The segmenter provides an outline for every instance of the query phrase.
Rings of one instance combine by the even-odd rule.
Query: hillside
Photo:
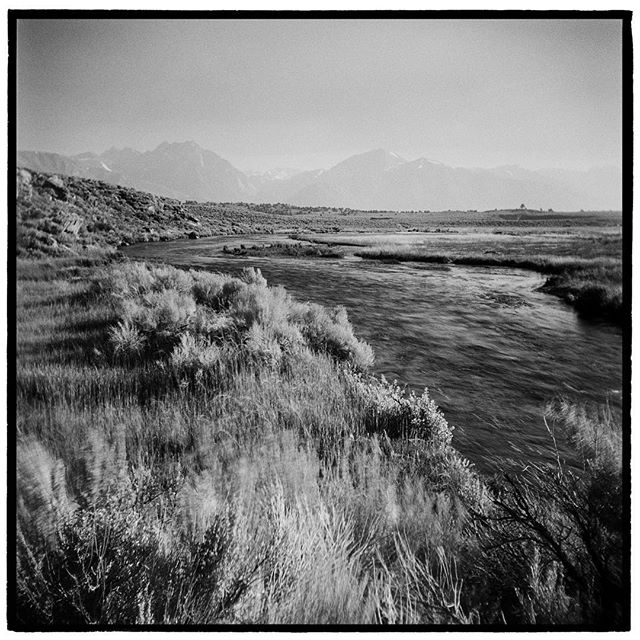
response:
[[[394,214],[372,218],[371,213],[339,208],[299,207],[284,204],[217,203],[201,203],[165,197],[101,181],[65,175],[43,173],[19,167],[16,172],[17,255],[65,255],[89,249],[102,249],[143,242],[159,242],[182,238],[192,238],[220,235],[306,231],[322,232],[342,229],[363,230],[408,228],[415,223],[416,215]]]
[[[254,232],[271,233],[275,228],[288,228],[291,224],[291,217],[282,213],[283,208],[269,208],[265,210],[240,204],[207,204],[189,203],[95,180],[34,172],[20,167],[16,172],[17,184],[16,200],[17,246],[18,255],[63,255],[88,249],[116,247],[122,244],[171,240],[179,238]]]

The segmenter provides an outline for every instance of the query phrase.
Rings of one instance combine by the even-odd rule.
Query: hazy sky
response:
[[[112,146],[150,150],[163,141],[193,140],[227,159],[240,169],[266,169],[278,166],[323,168],[354,154],[382,146],[409,159],[424,157],[451,165],[488,167],[516,163],[528,168],[551,167],[585,168],[603,164],[621,165],[621,21],[610,20],[228,20],[24,20],[18,25],[18,148],[71,154],[89,150],[99,153]]]

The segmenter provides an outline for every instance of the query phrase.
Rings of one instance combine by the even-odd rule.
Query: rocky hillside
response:
[[[272,215],[240,205],[210,204],[205,206],[155,195],[95,180],[52,174],[45,174],[18,167],[16,189],[17,255],[61,255],[80,252],[85,249],[116,248],[120,245],[150,241],[163,241],[185,237],[193,238],[219,234],[245,233],[249,231],[271,232],[275,223],[286,227],[287,216]]]
[[[141,242],[158,242],[176,239],[238,234],[311,231],[320,232],[341,230],[386,229],[400,230],[416,226],[416,215],[406,221],[399,213],[372,217],[370,213],[342,208],[306,207],[277,203],[202,203],[159,196],[127,187],[79,177],[39,172],[20,167],[16,171],[16,189],[17,255],[62,255],[96,249],[114,249],[120,246]]]

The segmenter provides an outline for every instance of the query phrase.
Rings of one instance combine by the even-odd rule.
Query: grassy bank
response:
[[[226,254],[235,255],[245,255],[261,257],[300,257],[323,258],[340,258],[344,257],[344,253],[338,249],[324,245],[280,242],[276,242],[271,244],[262,245],[244,246],[229,248],[225,246],[222,251]]]
[[[561,297],[586,317],[603,317],[619,324],[623,323],[622,288],[622,268],[619,239],[605,240],[596,246],[603,252],[594,251],[594,243],[588,242],[591,255],[580,257],[584,245],[577,246],[575,255],[533,254],[525,243],[508,251],[503,247],[476,251],[465,248],[461,250],[436,251],[423,247],[400,248],[396,247],[370,247],[354,253],[365,259],[421,262],[443,264],[520,268],[538,271],[549,276],[540,290]]]
[[[627,615],[621,559],[620,433],[616,425],[558,404],[551,418],[573,438],[584,455],[584,473],[574,474],[564,468],[536,469],[491,482],[480,477],[451,446],[451,428],[426,393],[419,398],[367,373],[374,355],[354,334],[344,311],[296,302],[284,290],[269,288],[259,272],[247,270],[241,278],[89,258],[18,262],[17,317],[17,608],[9,613],[13,626],[23,628],[80,625],[259,623],[593,624],[613,628],[623,625]]]

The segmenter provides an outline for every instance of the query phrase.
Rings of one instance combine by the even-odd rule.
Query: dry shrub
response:
[[[493,510],[477,518],[483,530],[486,557],[484,563],[491,571],[493,590],[499,585],[499,597],[506,620],[553,624],[569,622],[594,625],[603,628],[618,628],[623,623],[624,601],[623,547],[624,533],[621,463],[621,430],[608,411],[593,416],[584,408],[575,408],[561,401],[550,406],[546,416],[554,422],[549,428],[553,437],[564,434],[574,445],[582,458],[583,469],[571,468],[558,457],[556,466],[529,465],[518,473],[506,474],[496,483]]]
[[[247,354],[248,358],[259,366],[263,366],[269,369],[274,369],[280,366],[283,357],[282,350],[272,331],[262,325],[254,324],[250,326],[245,335],[245,340],[243,344],[243,351]]]
[[[161,332],[179,332],[185,329],[196,309],[195,302],[191,296],[175,290],[163,290],[161,291],[148,293],[136,300],[136,304],[127,309],[129,316],[125,318],[139,326],[140,330],[146,333]]]
[[[118,324],[109,328],[109,337],[115,357],[132,360],[141,355],[144,350],[146,343],[146,338],[136,326],[130,321],[126,320],[116,323]]]
[[[459,576],[455,558],[449,556],[440,545],[431,552],[423,557],[418,556],[404,536],[396,534],[394,538],[396,557],[394,564],[390,568],[385,562],[381,563],[381,574],[376,585],[379,603],[379,615],[382,622],[392,624],[472,624],[480,622],[476,612],[467,612],[462,603],[463,581]]]
[[[221,349],[204,338],[187,334],[181,336],[180,342],[173,350],[170,357],[170,364],[174,371],[178,373],[191,373],[202,370],[205,371],[211,371],[220,366],[222,358]]]
[[[148,265],[143,262],[127,262],[110,271],[109,277],[102,282],[106,290],[111,292],[117,298],[124,299],[143,295],[153,290],[154,277]]]
[[[238,292],[234,299],[230,313],[241,326],[249,328],[255,324],[276,328],[287,324],[292,300],[288,293],[282,288],[267,288],[266,284],[250,284]]]
[[[190,345],[213,343],[240,345],[250,364],[270,368],[277,366],[285,359],[297,356],[307,348],[348,363],[360,371],[373,365],[373,352],[370,346],[356,338],[343,308],[328,311],[318,305],[297,304],[283,288],[269,288],[259,269],[244,269],[240,278],[191,270],[187,272],[167,266],[150,267],[144,264],[126,263],[114,268],[103,289],[111,293],[119,323],[110,331],[113,350],[117,357],[169,357],[185,335],[202,338],[205,342],[191,341]]]
[[[230,284],[236,286],[236,291],[241,289],[243,285],[239,280],[230,280],[229,276],[212,272],[191,270],[188,272],[192,279],[192,293],[197,304],[205,306],[215,310],[219,310],[227,304],[230,297],[235,292]]]
[[[330,355],[338,360],[347,361],[359,370],[365,370],[371,367],[374,361],[373,351],[369,345],[357,339],[353,331],[353,327],[348,320],[346,311],[343,306],[335,309],[328,309],[316,304],[309,304],[297,311],[301,318],[300,324],[302,333],[312,350]]]
[[[368,432],[385,432],[390,437],[418,438],[427,441],[433,446],[447,447],[452,440],[452,429],[433,400],[429,398],[427,388],[420,397],[413,392],[408,393],[395,382],[389,382],[382,376],[380,380],[373,378],[367,378],[358,374],[348,375],[348,379],[352,393],[362,405]]]

